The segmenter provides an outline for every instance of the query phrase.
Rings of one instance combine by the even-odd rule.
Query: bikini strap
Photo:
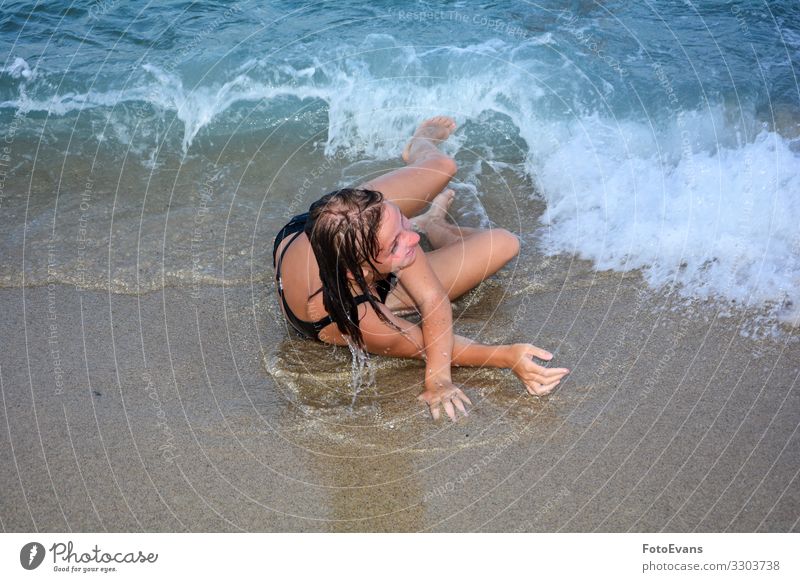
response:
[[[326,327],[334,322],[333,318],[329,314],[323,318],[313,323],[317,335]],[[354,297],[357,306],[361,304],[369,301],[367,295],[364,294]],[[357,314],[352,312],[350,316],[354,323],[357,323]]]
[[[283,296],[283,292],[281,272],[282,263],[284,256],[288,249],[294,241],[303,232],[298,230],[294,235],[284,247],[281,252],[277,262],[276,271],[276,277],[278,284],[278,290],[282,298]]]

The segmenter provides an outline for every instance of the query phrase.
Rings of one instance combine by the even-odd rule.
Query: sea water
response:
[[[542,252],[589,258],[596,270],[640,270],[650,287],[758,310],[772,321],[797,322],[800,310],[800,5],[796,1],[718,0],[456,2],[130,1],[5,2],[0,19],[0,128],[0,208],[3,251],[0,285],[12,286],[62,282],[120,292],[140,292],[171,285],[235,284],[271,278],[269,250],[273,232],[293,213],[303,211],[314,198],[370,170],[396,167],[399,150],[420,120],[435,114],[453,115],[461,128],[445,147],[461,163],[460,186],[487,205],[505,206],[488,175],[516,176],[507,196],[541,200],[543,215],[515,217]],[[483,215],[484,222],[509,218]]]

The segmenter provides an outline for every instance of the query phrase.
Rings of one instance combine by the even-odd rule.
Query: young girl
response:
[[[302,335],[335,345],[353,344],[374,354],[425,359],[426,363],[424,390],[418,398],[427,403],[434,419],[440,418],[440,404],[454,421],[457,409],[466,416],[465,404],[472,403],[451,381],[451,365],[510,368],[532,395],[547,395],[570,370],[539,366],[531,357],[549,361],[553,355],[530,344],[487,346],[453,334],[451,301],[469,291],[516,256],[520,247],[516,237],[504,229],[475,229],[452,225],[445,219],[454,191],[443,190],[456,172],[456,163],[437,148],[455,130],[455,123],[450,117],[438,116],[422,122],[402,154],[407,166],[378,177],[355,189],[342,189],[326,195],[310,206],[309,212],[293,218],[276,236],[273,254],[278,291],[285,317],[291,326]],[[410,323],[396,314],[413,309],[421,315],[421,324]],[[426,253],[419,247],[419,231],[424,232],[435,250]],[[427,213],[419,214],[430,203]]]

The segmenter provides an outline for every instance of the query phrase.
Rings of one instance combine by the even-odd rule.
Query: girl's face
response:
[[[386,274],[406,268],[415,261],[417,252],[420,252],[419,246],[420,236],[412,228],[410,221],[405,217],[394,203],[388,201],[383,203],[383,208],[381,224],[378,233],[378,239],[381,249],[376,259],[376,264],[381,274]]]

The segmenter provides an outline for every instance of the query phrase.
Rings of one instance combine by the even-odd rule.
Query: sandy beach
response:
[[[735,531],[798,531],[799,405],[797,383],[800,349],[791,332],[779,339],[752,340],[739,335],[742,314],[717,318],[715,309],[651,293],[635,274],[592,273],[580,262],[539,259],[546,269],[569,274],[560,285],[537,285],[521,290],[509,286],[524,268],[505,270],[454,306],[458,330],[491,341],[529,338],[555,352],[557,362],[574,371],[550,398],[532,399],[509,373],[462,369],[453,374],[475,404],[466,420],[434,423],[416,400],[422,375],[419,363],[375,358],[375,384],[354,397],[350,384],[350,354],[289,336],[277,314],[271,285],[203,288],[199,298],[182,288],[133,296],[80,290],[64,285],[0,290],[3,417],[2,527],[6,531]]]

